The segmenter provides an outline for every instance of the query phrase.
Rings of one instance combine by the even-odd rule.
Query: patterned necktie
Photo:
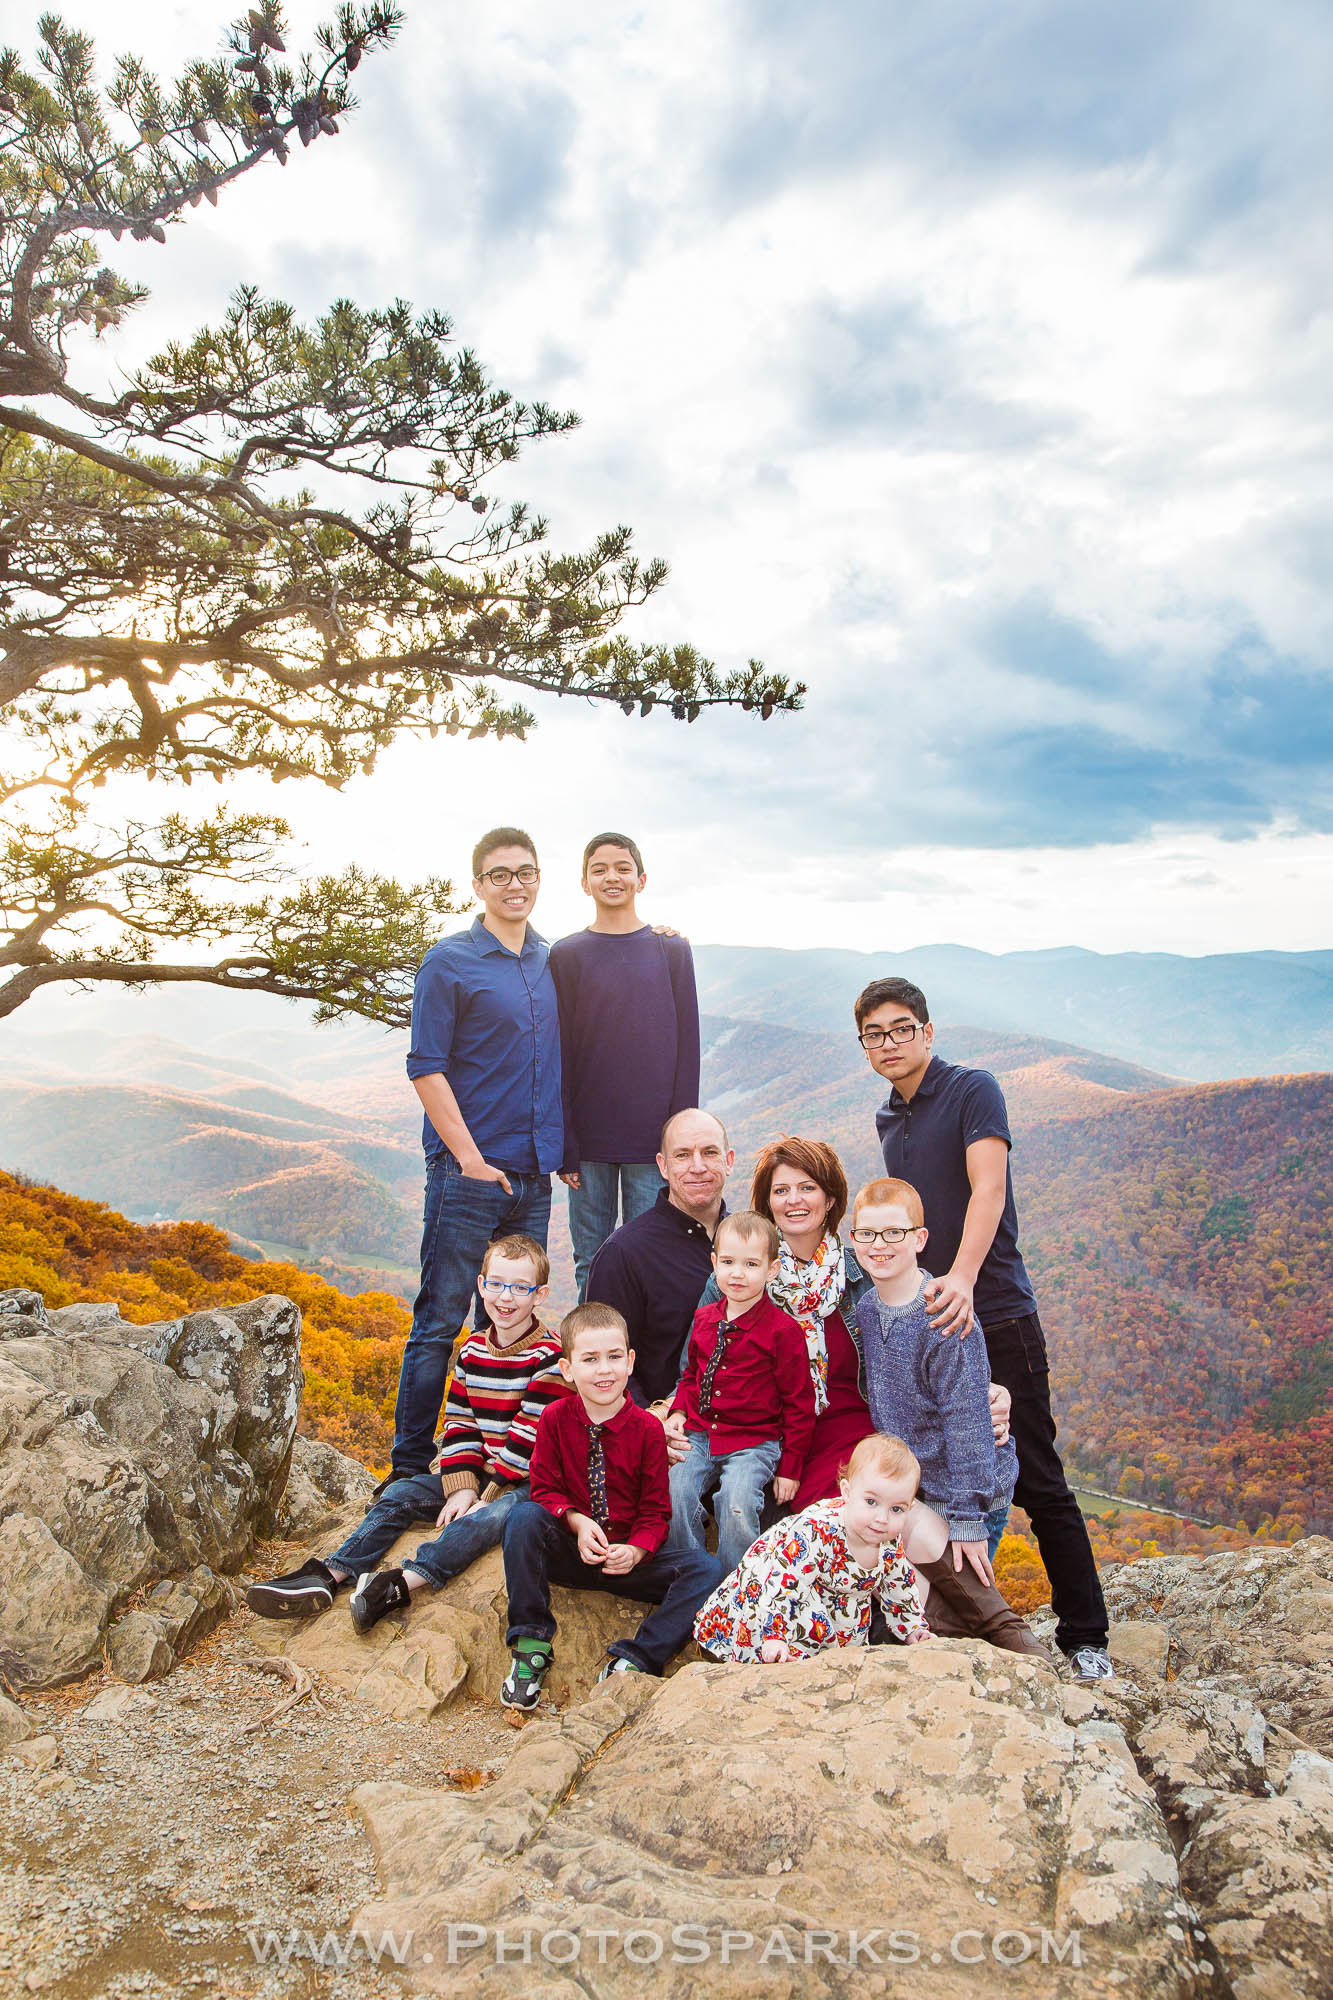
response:
[[[605,1458],[601,1424],[590,1424],[587,1472],[590,1510],[599,1525],[604,1529],[608,1526],[609,1514],[607,1495]]]
[[[733,1329],[732,1323],[725,1323],[718,1326],[716,1345],[706,1365],[700,1386],[699,1399],[699,1410],[701,1415],[710,1415],[712,1408],[712,1398],[715,1378],[725,1354],[728,1336]]]

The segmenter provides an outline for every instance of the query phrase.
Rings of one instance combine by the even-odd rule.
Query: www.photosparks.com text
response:
[[[713,1931],[704,1926],[560,1929],[452,1924],[417,1950],[415,1932],[249,1930],[249,1945],[257,1963],[287,1965],[295,1961],[342,1968],[358,1957],[375,1964],[455,1966],[480,1960],[498,1965],[567,1966],[582,1963],[607,1964],[617,1957],[637,1966],[748,1962],[759,1964],[832,1965],[841,1967],[979,1965],[1016,1970],[1028,1964],[1084,1966],[1081,1933],[1007,1928],[989,1931],[966,1927],[940,1939],[912,1929]]]

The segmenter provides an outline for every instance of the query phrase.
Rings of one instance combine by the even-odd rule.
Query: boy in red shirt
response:
[[[670,1470],[672,1517],[668,1548],[704,1548],[703,1497],[717,1489],[718,1555],[724,1575],[735,1568],[758,1535],[765,1490],[771,1480],[780,1508],[797,1493],[815,1421],[815,1398],[806,1341],[800,1325],[770,1300],[765,1287],[778,1275],[780,1238],[774,1223],[751,1209],[725,1216],[717,1226],[712,1260],[722,1302],[701,1306],[694,1316],[684,1368],[665,1427],[668,1440],[687,1449]]]
[[[550,1583],[614,1593],[653,1605],[632,1638],[614,1641],[599,1680],[619,1671],[660,1673],[691,1636],[694,1615],[724,1573],[716,1560],[701,1549],[662,1549],[672,1514],[666,1445],[662,1424],[627,1398],[627,1385],[634,1361],[624,1320],[613,1308],[596,1303],[577,1307],[561,1322],[561,1373],[576,1393],[545,1409],[538,1426],[530,1467],[530,1499],[517,1503],[506,1520],[503,1541],[512,1661],[500,1695],[504,1706],[535,1709],[552,1659],[556,1624],[550,1609]]]

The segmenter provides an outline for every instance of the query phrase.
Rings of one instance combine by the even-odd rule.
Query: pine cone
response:
[[[488,504],[484,499],[479,496],[472,500],[471,504],[474,512],[478,514],[484,514],[487,512]]]
[[[193,121],[190,127],[191,136],[201,145],[208,143],[209,134],[207,122],[201,118]]]
[[[94,143],[94,136],[92,128],[85,120],[80,119],[75,121],[75,132],[82,146],[86,149],[91,149]]]

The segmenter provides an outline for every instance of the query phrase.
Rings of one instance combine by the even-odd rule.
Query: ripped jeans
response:
[[[714,1510],[718,1532],[717,1554],[725,1575],[734,1570],[760,1532],[759,1521],[766,1489],[776,1475],[782,1452],[781,1441],[775,1440],[723,1454],[711,1454],[707,1434],[695,1430],[688,1434],[689,1452],[670,1468],[672,1519],[664,1549],[704,1549],[705,1520],[702,1499],[717,1488]]]

